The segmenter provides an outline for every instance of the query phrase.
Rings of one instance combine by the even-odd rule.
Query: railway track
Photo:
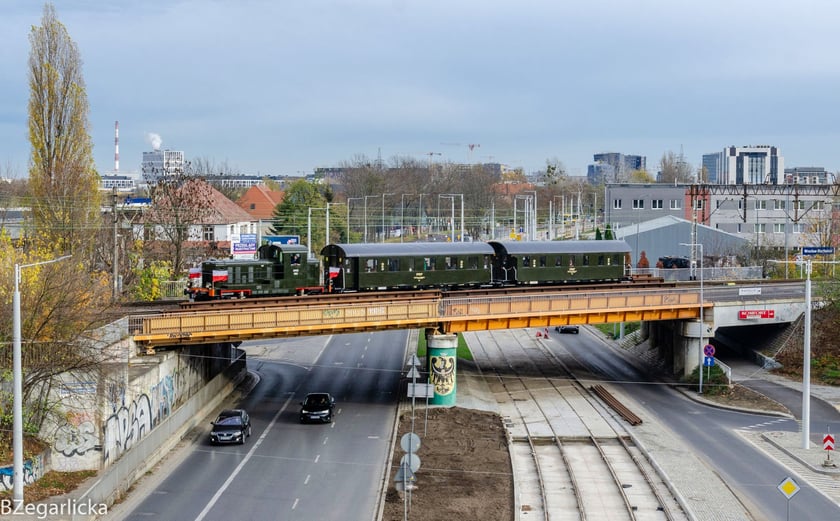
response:
[[[623,420],[609,410],[538,340],[519,341],[516,335],[504,332],[493,336],[497,341],[470,342],[476,362],[497,400],[508,431],[516,486],[518,518],[553,520],[596,520],[609,519],[683,521],[687,517],[651,464],[627,433]]]

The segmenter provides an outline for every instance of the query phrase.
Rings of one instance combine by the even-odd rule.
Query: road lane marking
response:
[[[312,474],[308,474],[305,479],[304,481],[304,485],[307,485],[310,479],[311,475]]]
[[[262,443],[273,426],[277,421],[279,417],[287,408],[293,397],[292,394],[286,401],[270,422],[266,428],[243,459],[213,496],[204,508],[195,519],[195,521],[202,521],[207,515],[212,508],[218,501],[223,493],[227,489],[244,467],[253,455],[258,447]]]
[[[299,498],[296,498],[292,506],[292,510],[294,510],[298,504],[299,500]]]
[[[314,462],[315,463],[317,463],[319,461],[320,455],[321,454],[318,454],[315,459]]]

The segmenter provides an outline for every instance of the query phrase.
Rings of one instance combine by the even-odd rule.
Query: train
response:
[[[570,240],[566,241],[512,241],[330,244],[321,249],[320,258],[310,258],[308,248],[300,245],[262,245],[255,260],[211,259],[191,270],[186,294],[193,300],[315,294],[321,293],[427,289],[456,290],[465,288],[596,283],[628,281],[630,266],[630,248],[624,240]]]

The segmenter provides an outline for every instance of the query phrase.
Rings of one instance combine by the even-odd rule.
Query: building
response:
[[[171,175],[184,174],[186,165],[183,151],[162,150],[156,149],[150,152],[143,152],[143,157],[141,165],[141,169],[144,181],[149,184],[154,184],[162,177]]]
[[[702,157],[702,167],[705,172],[705,178],[701,182],[716,184],[720,182],[721,175],[723,170],[723,160],[724,156],[723,152],[716,152],[718,153],[704,154]]]
[[[631,172],[638,170],[646,170],[646,156],[628,155],[613,152],[594,154],[593,158],[596,165],[609,165],[611,170],[603,166],[599,169],[587,170],[587,176],[590,182],[594,184],[625,181]],[[597,173],[612,175],[612,177],[603,177],[595,180],[589,175],[590,171],[595,175]]]
[[[785,184],[830,184],[835,182],[834,174],[827,172],[821,167],[797,167],[793,168],[784,168],[785,178]]]
[[[723,170],[717,184],[736,185],[757,185],[762,184],[777,185],[785,183],[784,172],[784,158],[780,155],[778,147],[766,145],[739,147],[730,146],[724,149]]]
[[[763,184],[734,186],[726,185],[615,184],[605,185],[605,220],[615,230],[635,227],[647,221],[666,216],[685,219],[743,238],[755,248],[800,248],[806,246],[833,246],[836,238],[832,201],[837,197],[838,185],[814,184],[767,185]]]

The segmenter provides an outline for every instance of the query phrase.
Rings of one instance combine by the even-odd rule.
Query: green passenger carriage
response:
[[[424,243],[333,244],[325,246],[321,251],[329,291],[370,291],[388,289],[407,289],[476,287],[489,285],[492,278],[492,257],[495,250],[487,243],[464,243],[428,242]]]
[[[571,240],[569,241],[533,241],[529,242],[507,241],[490,241],[495,253],[494,282],[507,285],[551,284],[608,282],[625,280],[628,275],[630,248],[624,240]]]

